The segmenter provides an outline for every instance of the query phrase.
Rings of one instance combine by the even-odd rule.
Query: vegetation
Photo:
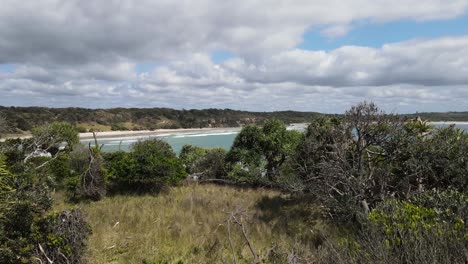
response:
[[[130,153],[120,152],[112,153],[106,156],[108,163],[109,179],[114,190],[121,192],[131,191],[136,192],[152,192],[157,191],[168,185],[174,185],[179,183],[187,176],[181,161],[176,155],[168,143],[158,139],[148,139],[150,140],[140,141],[134,144]]]
[[[190,176],[194,179],[199,180],[220,180],[225,179],[227,175],[226,168],[226,157],[227,153],[223,148],[205,149],[200,147],[189,145],[184,145],[179,156],[180,160],[183,162],[185,169]]]
[[[65,262],[81,263],[90,230],[82,215],[80,210],[64,211],[60,213],[49,213],[52,205],[52,201],[47,184],[35,181],[30,175],[15,175],[8,171],[4,163],[0,161],[0,199],[1,203],[0,210],[0,263],[21,263],[48,262],[67,263]]]
[[[266,120],[276,118],[287,123],[302,123],[307,122],[319,113],[311,112],[296,112],[292,111],[272,112],[250,112],[227,109],[183,110],[178,110],[163,108],[149,108],[145,109],[129,108],[99,109],[65,108],[23,107],[0,107],[0,116],[3,116],[9,125],[8,132],[14,134],[32,130],[34,128],[52,122],[66,122],[77,127],[80,132],[95,131],[126,130],[150,130],[166,128],[190,128],[213,127],[237,127],[249,124],[261,124]]]
[[[171,189],[157,196],[118,196],[106,198],[100,202],[80,205],[87,214],[93,230],[90,240],[88,259],[90,263],[219,263],[223,261],[232,263],[234,254],[238,263],[252,263],[253,256],[238,225],[231,223],[229,236],[227,222],[231,213],[235,212],[241,208],[246,211],[242,219],[247,236],[259,258],[263,260],[277,258],[277,263],[283,263],[285,258],[294,256],[296,252],[307,252],[310,247],[305,241],[301,243],[301,232],[296,232],[306,223],[310,223],[309,229],[318,231],[326,228],[320,223],[313,224],[312,220],[306,222],[307,216],[300,219],[292,217],[295,211],[302,211],[304,204],[288,205],[273,202],[281,199],[280,193],[271,190],[241,189],[226,186],[206,185],[191,185]],[[233,247],[228,244],[230,239]]]
[[[97,140],[94,147],[79,145],[76,128],[68,122],[55,122],[32,129],[33,138],[10,140],[0,143],[0,262],[80,263],[86,260],[92,263],[206,263],[468,263],[467,209],[468,205],[468,133],[454,127],[435,128],[419,118],[410,119],[384,113],[373,104],[364,102],[352,108],[341,116],[319,116],[313,119],[305,132],[289,131],[280,119],[262,120],[262,126],[251,124],[242,128],[229,152],[219,149],[205,149],[189,145],[184,146],[178,158],[168,143],[154,138],[136,142],[129,152],[102,153]],[[112,121],[125,128],[129,123],[119,119]]]
[[[292,130],[288,131],[285,124],[278,120],[273,119],[266,121],[262,128],[253,125],[243,128],[235,140],[232,147],[227,156],[227,161],[231,171],[231,178],[244,182],[255,184],[259,183],[272,185],[276,182],[282,165],[286,160],[294,151],[302,136],[300,132]]]

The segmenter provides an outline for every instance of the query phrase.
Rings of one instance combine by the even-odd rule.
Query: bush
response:
[[[198,162],[206,155],[207,151],[207,149],[191,145],[184,145],[181,150],[179,157],[183,163],[186,170],[188,174],[196,173],[195,172],[195,167]]]
[[[168,143],[158,139],[147,139],[149,140],[140,141],[134,144],[130,153],[119,152],[105,155],[108,162],[107,167],[109,171],[110,181],[113,190],[123,192],[127,191],[146,192],[156,191],[165,186],[170,185],[174,185],[185,179],[186,175],[182,162],[176,155]]]
[[[225,160],[227,153],[224,149],[218,148],[214,148],[216,149],[211,149],[207,150],[206,154],[195,164],[194,171],[203,174],[200,176],[204,179],[222,179],[226,177],[226,171]]]
[[[34,263],[38,260],[43,263],[81,263],[90,229],[78,210],[65,211],[58,215],[48,215],[47,213],[52,206],[52,200],[47,185],[35,181],[33,176],[27,174],[21,175],[14,175],[8,171],[0,158],[0,263]]]
[[[86,199],[99,200],[105,196],[106,192],[106,172],[104,166],[104,161],[100,152],[99,147],[90,147],[78,146],[71,152],[69,157],[71,173],[66,183],[70,197],[73,200]]]
[[[184,145],[180,154],[179,157],[184,164],[187,173],[202,179],[222,179],[226,177],[226,170],[225,161],[227,152],[221,148],[207,149],[195,146],[189,145]]]
[[[420,119],[406,120],[380,111],[374,104],[365,102],[352,108],[340,119],[325,117],[318,118],[311,123],[295,154],[290,157],[283,168],[281,180],[283,186],[291,191],[314,196],[329,208],[331,217],[340,222],[353,222],[364,216],[380,202],[390,197],[407,200],[415,194],[434,189],[441,191],[451,188],[465,193],[468,185],[467,177],[468,169],[466,158],[468,154],[468,134],[452,127],[435,129]]]
[[[244,127],[235,139],[232,147],[227,156],[227,161],[231,178],[238,181],[244,181],[262,183],[269,185],[276,185],[281,167],[288,157],[293,154],[302,137],[302,133],[295,131],[291,131],[287,130],[286,125],[279,120],[273,119],[265,122],[262,128],[252,125]]]
[[[367,223],[355,237],[343,239],[336,245],[331,245],[332,250],[328,249],[328,261],[333,262],[360,263],[448,263],[466,263],[468,259],[468,239],[466,226],[461,217],[448,209],[442,211],[417,205],[412,203],[391,199],[379,204],[370,214]]]
[[[38,241],[34,254],[37,258],[41,259],[43,264],[51,260],[58,263],[84,263],[83,255],[84,255],[87,244],[88,237],[91,233],[91,229],[85,220],[84,217],[79,209],[74,209],[72,210],[65,210],[58,214],[49,215],[36,223],[34,229],[36,238]]]

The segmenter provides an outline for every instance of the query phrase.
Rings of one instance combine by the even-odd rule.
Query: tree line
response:
[[[275,118],[281,120],[286,123],[301,123],[306,122],[318,114],[313,112],[282,111],[278,112],[251,112],[226,109],[184,110],[179,110],[164,108],[124,108],[102,109],[67,108],[23,107],[0,107],[0,115],[4,121],[8,123],[8,132],[15,133],[29,131],[35,127],[48,123],[57,122],[67,122],[76,126],[79,132],[83,132],[105,130],[149,130],[167,128],[173,129],[180,128],[225,127],[237,127],[249,124],[261,124],[266,120]]]

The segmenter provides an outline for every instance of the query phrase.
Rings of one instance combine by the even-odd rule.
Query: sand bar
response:
[[[222,127],[218,128],[199,128],[177,129],[162,129],[150,130],[128,131],[116,131],[96,132],[97,138],[116,138],[121,137],[142,136],[148,136],[164,134],[179,133],[187,133],[202,132],[223,131],[227,130],[232,131],[239,131],[242,127]],[[80,133],[79,135],[80,139],[93,139],[93,135],[92,131],[87,133]]]

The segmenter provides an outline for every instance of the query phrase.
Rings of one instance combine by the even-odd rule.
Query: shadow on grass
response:
[[[311,197],[295,197],[283,196],[264,197],[256,204],[257,211],[255,218],[272,226],[273,232],[283,233],[296,239],[300,242],[315,247],[321,246],[325,239],[325,235],[329,230],[324,216],[322,207],[315,202]]]

